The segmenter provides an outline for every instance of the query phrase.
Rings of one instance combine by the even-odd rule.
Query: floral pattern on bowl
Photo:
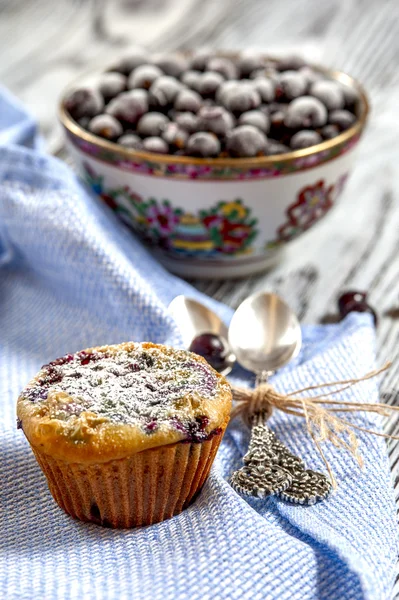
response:
[[[128,185],[109,189],[104,187],[104,179],[102,175],[97,174],[89,164],[84,163],[85,180],[104,202],[118,214],[128,226],[135,230],[146,242],[159,247],[171,254],[183,256],[209,258],[220,256],[233,257],[253,253],[253,243],[259,234],[258,221],[243,199],[221,200],[209,208],[200,210],[196,213],[184,211],[180,206],[174,206],[169,199],[143,198],[129,189]],[[295,200],[285,211],[286,221],[277,227],[275,239],[265,243],[265,249],[273,249],[296,237],[308,229],[331,209],[349,174],[343,174],[335,184],[327,185],[323,179],[318,180],[315,184],[306,186],[300,189]]]
[[[127,223],[147,241],[175,254],[194,256],[198,255],[205,256],[229,255],[233,256],[252,252],[251,245],[258,234],[257,219],[252,217],[250,210],[240,198],[230,201],[221,201],[207,210],[201,210],[194,214],[185,211],[181,208],[172,206],[171,202],[166,199],[159,200],[151,197],[145,200],[125,186],[112,189],[104,189],[102,176],[98,175],[89,165],[85,164],[85,179],[95,193]]]
[[[308,229],[331,209],[335,199],[344,187],[348,174],[343,174],[335,185],[327,186],[324,180],[320,180],[313,185],[304,187],[299,193],[295,202],[287,208],[286,213],[288,221],[278,228],[278,240],[285,242],[293,239]]]

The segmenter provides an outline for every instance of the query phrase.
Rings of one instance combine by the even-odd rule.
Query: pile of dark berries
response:
[[[312,146],[333,138],[353,125],[357,117],[359,98],[355,90],[337,81],[329,79],[297,57],[277,61],[268,59],[259,54],[246,52],[234,59],[202,51],[188,58],[178,54],[150,55],[141,50],[136,50],[99,76],[96,85],[76,89],[65,99],[65,109],[82,127],[96,135],[120,144],[124,147],[164,154],[186,155],[206,158],[217,157],[251,157],[279,154]]]

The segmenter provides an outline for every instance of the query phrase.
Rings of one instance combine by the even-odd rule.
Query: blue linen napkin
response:
[[[184,282],[166,272],[100,202],[83,187],[65,164],[40,152],[34,122],[5,91],[0,96],[0,392],[2,416],[0,426],[0,597],[10,600],[39,598],[68,599],[202,600],[207,599],[382,599],[389,596],[398,549],[395,509],[384,440],[360,434],[366,467],[362,473],[351,458],[327,447],[326,452],[341,485],[328,501],[311,507],[296,507],[275,499],[242,499],[228,484],[228,476],[240,465],[250,434],[238,418],[229,427],[207,483],[195,503],[176,518],[143,529],[115,531],[75,521],[62,512],[51,497],[44,478],[23,435],[15,426],[15,403],[19,392],[42,364],[62,354],[98,344],[145,340],[181,345],[180,331],[166,308],[175,295],[185,293],[211,305],[227,322],[232,311],[197,292]],[[279,390],[291,391],[313,383],[361,376],[374,367],[374,331],[367,315],[352,315],[339,325],[303,327],[304,348],[294,363],[282,370],[273,382]],[[273,415],[271,425],[292,450],[304,458],[308,466],[323,470],[323,466],[304,430],[303,422],[283,415]],[[342,394],[345,400],[378,401],[378,383],[371,379]],[[379,427],[379,417],[355,416],[356,424]],[[246,385],[253,380],[247,372],[237,369],[232,380]]]

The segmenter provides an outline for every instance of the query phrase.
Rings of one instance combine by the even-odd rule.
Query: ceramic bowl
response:
[[[163,155],[127,149],[96,136],[83,129],[69,116],[64,107],[65,92],[60,105],[60,119],[66,133],[68,147],[80,174],[102,200],[114,210],[120,219],[152,247],[160,261],[170,270],[182,276],[209,278],[218,277],[237,277],[254,274],[268,268],[277,261],[284,245],[310,228],[327,214],[338,200],[355,160],[358,143],[367,120],[368,102],[362,87],[353,79],[342,72],[328,71],[314,67],[339,81],[356,89],[359,95],[358,118],[353,126],[333,139],[308,148],[279,155],[246,159],[223,158],[205,159],[171,155]]]

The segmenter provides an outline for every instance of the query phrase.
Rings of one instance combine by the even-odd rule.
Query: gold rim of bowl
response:
[[[59,118],[65,129],[73,135],[101,149],[117,154],[125,159],[129,159],[135,162],[148,162],[173,165],[198,165],[212,167],[229,167],[246,169],[267,167],[276,163],[289,163],[298,159],[313,156],[340,146],[360,134],[365,126],[370,109],[368,100],[365,90],[359,82],[344,72],[327,69],[314,64],[306,63],[313,69],[356,90],[360,99],[360,109],[356,121],[351,127],[334,138],[304,149],[292,151],[282,154],[249,158],[201,158],[186,156],[178,156],[171,154],[161,154],[124,148],[116,143],[99,137],[82,128],[69,114],[65,108],[64,103],[68,92],[77,87],[77,82],[70,85],[63,92],[59,106]],[[228,55],[232,56],[232,53],[219,53],[225,56]],[[83,80],[81,75],[77,81]]]

